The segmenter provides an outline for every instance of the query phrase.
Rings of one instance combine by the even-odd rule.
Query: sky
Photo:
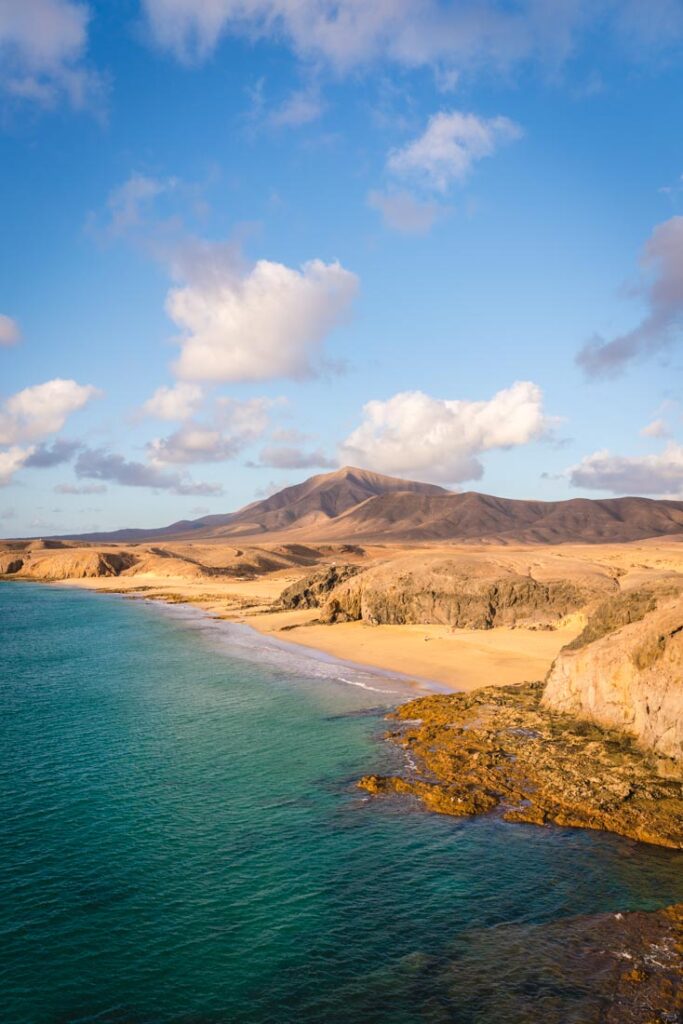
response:
[[[347,464],[463,490],[545,500],[630,494],[683,499],[683,0],[288,0],[0,0],[0,536],[22,536],[152,526],[234,509],[294,482]]]

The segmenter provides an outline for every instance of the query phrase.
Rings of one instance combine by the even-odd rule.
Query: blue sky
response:
[[[443,2],[436,0],[297,0],[128,0],[114,4],[62,0],[0,0],[0,534],[19,535],[152,525],[237,507],[271,490],[349,462],[382,472],[509,496],[551,499],[632,493],[683,498],[680,324],[683,317],[683,4],[675,0],[546,0]]]

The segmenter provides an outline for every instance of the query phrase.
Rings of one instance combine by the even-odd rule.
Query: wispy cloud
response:
[[[180,495],[220,495],[223,489],[220,484],[196,482],[183,473],[166,470],[158,466],[127,460],[121,455],[102,449],[86,449],[80,453],[73,467],[77,477],[115,483],[126,487],[142,487],[157,491],[168,491]]]
[[[442,215],[447,211],[447,207],[431,200],[422,201],[407,190],[390,188],[386,191],[372,190],[368,196],[368,205],[380,213],[387,227],[404,234],[419,235],[427,234]]]
[[[648,309],[639,324],[632,330],[608,340],[597,336],[586,344],[577,355],[577,363],[589,377],[614,376],[622,372],[634,361],[663,351],[674,343],[680,336],[683,319],[683,216],[676,216],[657,226],[645,246],[641,258],[641,268],[646,279],[638,291],[646,303]]]
[[[21,333],[18,322],[14,319],[4,314],[0,314],[0,347],[8,347],[16,345],[21,340]]]
[[[412,178],[443,193],[455,182],[462,182],[468,175],[476,162],[492,155],[502,145],[520,138],[522,134],[520,126],[507,117],[484,118],[471,113],[459,111],[440,111],[430,117],[423,133],[412,141],[390,153],[387,163],[390,172],[401,177]]]
[[[0,90],[10,97],[48,107],[65,98],[74,108],[85,108],[101,100],[102,80],[86,63],[87,35],[91,15],[88,5],[67,0],[4,0],[0,5]]]
[[[319,449],[307,451],[297,446],[270,445],[263,448],[259,454],[258,461],[247,463],[250,467],[255,468],[264,467],[282,469],[337,468],[338,462],[326,455]]]

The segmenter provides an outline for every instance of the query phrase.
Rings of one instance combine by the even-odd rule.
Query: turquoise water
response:
[[[386,768],[403,755],[379,741],[387,696],[372,676],[264,647],[260,639],[185,613],[117,598],[35,585],[0,585],[0,999],[2,1024],[257,1024],[458,1022],[583,1021],[580,985],[569,991],[546,962],[525,989],[524,999],[550,1009],[530,1019],[506,1003],[511,986],[499,958],[510,946],[510,928],[536,935],[537,925],[571,915],[630,908],[653,908],[683,897],[679,855],[597,833],[508,825],[495,818],[461,821],[426,814],[406,802],[367,800],[352,784],[361,773]]]

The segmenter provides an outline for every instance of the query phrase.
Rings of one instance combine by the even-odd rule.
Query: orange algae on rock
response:
[[[484,688],[470,693],[424,697],[402,705],[388,717],[400,723],[387,737],[406,749],[419,768],[405,777],[371,775],[360,780],[358,785],[372,794],[393,793],[416,796],[426,808],[444,814],[463,816],[485,813],[498,808],[508,821],[599,829],[670,848],[683,848],[683,785],[678,769],[669,765],[663,774],[661,759],[639,748],[627,735],[550,710],[541,704],[542,682],[513,686]]]

